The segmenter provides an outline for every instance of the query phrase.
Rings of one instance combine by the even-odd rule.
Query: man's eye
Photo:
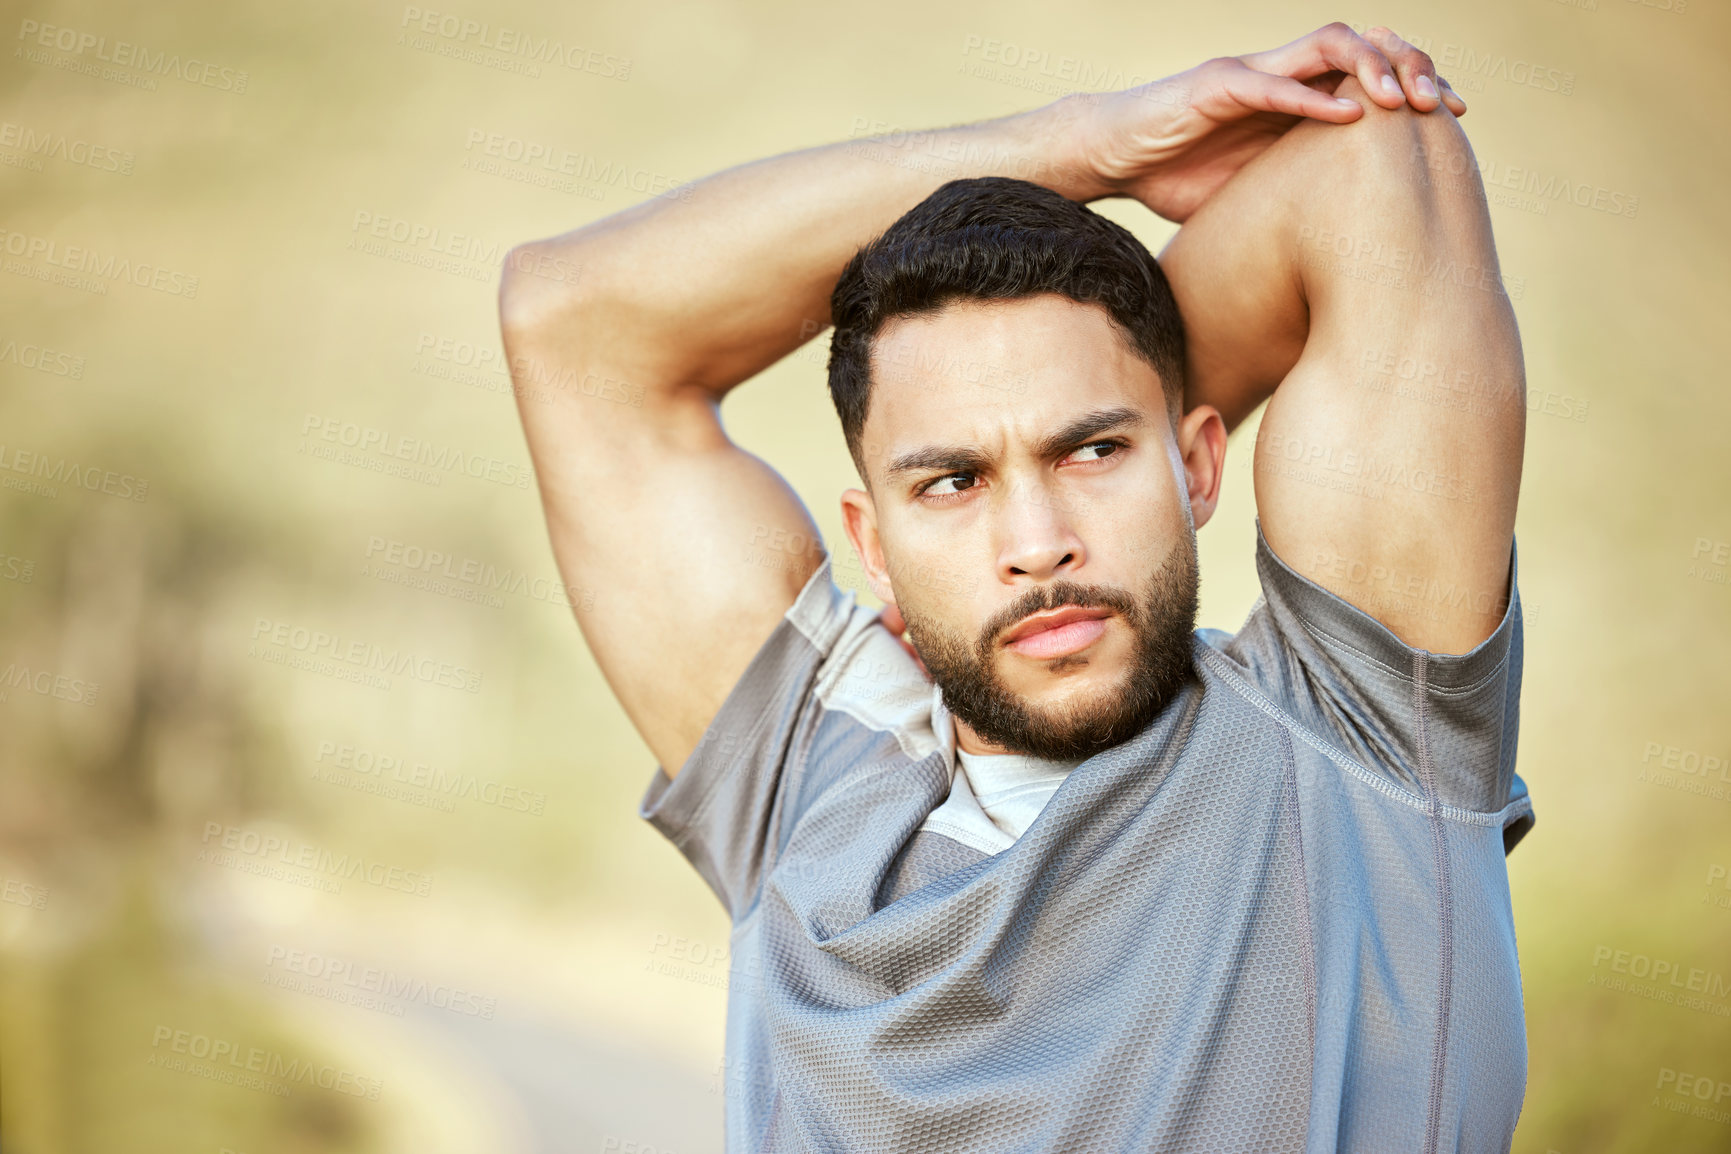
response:
[[[1077,454],[1085,454],[1078,459],[1085,461],[1102,459],[1116,451],[1121,447],[1117,442],[1107,441],[1102,441],[1083,446],[1076,451]],[[1085,456],[1091,452],[1094,456]]]
[[[921,491],[922,495],[931,496],[952,495],[972,487],[975,483],[974,477],[967,474],[952,474],[938,479],[927,486]]]

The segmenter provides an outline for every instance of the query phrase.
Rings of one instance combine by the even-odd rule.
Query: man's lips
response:
[[[1113,610],[1102,607],[1063,606],[1055,610],[1039,612],[1022,619],[1004,636],[1004,645],[1022,656],[1038,659],[1055,658],[1079,651],[1099,639],[1107,628],[1104,619],[1112,615]]]

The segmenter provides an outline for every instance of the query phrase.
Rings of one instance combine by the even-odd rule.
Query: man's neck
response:
[[[1008,754],[1017,752],[990,742],[980,737],[972,727],[960,719],[952,717],[955,733],[957,749],[974,756],[990,756]]]

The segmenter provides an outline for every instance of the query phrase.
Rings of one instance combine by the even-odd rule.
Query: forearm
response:
[[[500,300],[508,340],[558,343],[538,352],[562,360],[604,355],[609,369],[645,388],[699,388],[719,396],[796,348],[829,322],[829,296],[842,269],[859,248],[946,180],[1005,174],[1040,183],[1078,200],[1102,194],[1073,155],[1071,128],[1080,112],[1075,101],[1064,100],[1032,112],[971,126],[840,143],[779,156],[723,171],[670,196],[635,207],[581,229],[518,249],[508,263]],[[567,283],[536,276],[532,270],[556,257],[576,273]]]

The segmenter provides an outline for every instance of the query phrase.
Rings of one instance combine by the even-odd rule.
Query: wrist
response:
[[[1069,199],[1084,203],[1116,194],[1118,190],[1100,170],[1095,159],[1093,135],[1101,93],[1072,93],[1042,107],[999,121],[1008,135],[1006,150],[1014,159],[1011,171],[1005,173],[1049,187]]]

